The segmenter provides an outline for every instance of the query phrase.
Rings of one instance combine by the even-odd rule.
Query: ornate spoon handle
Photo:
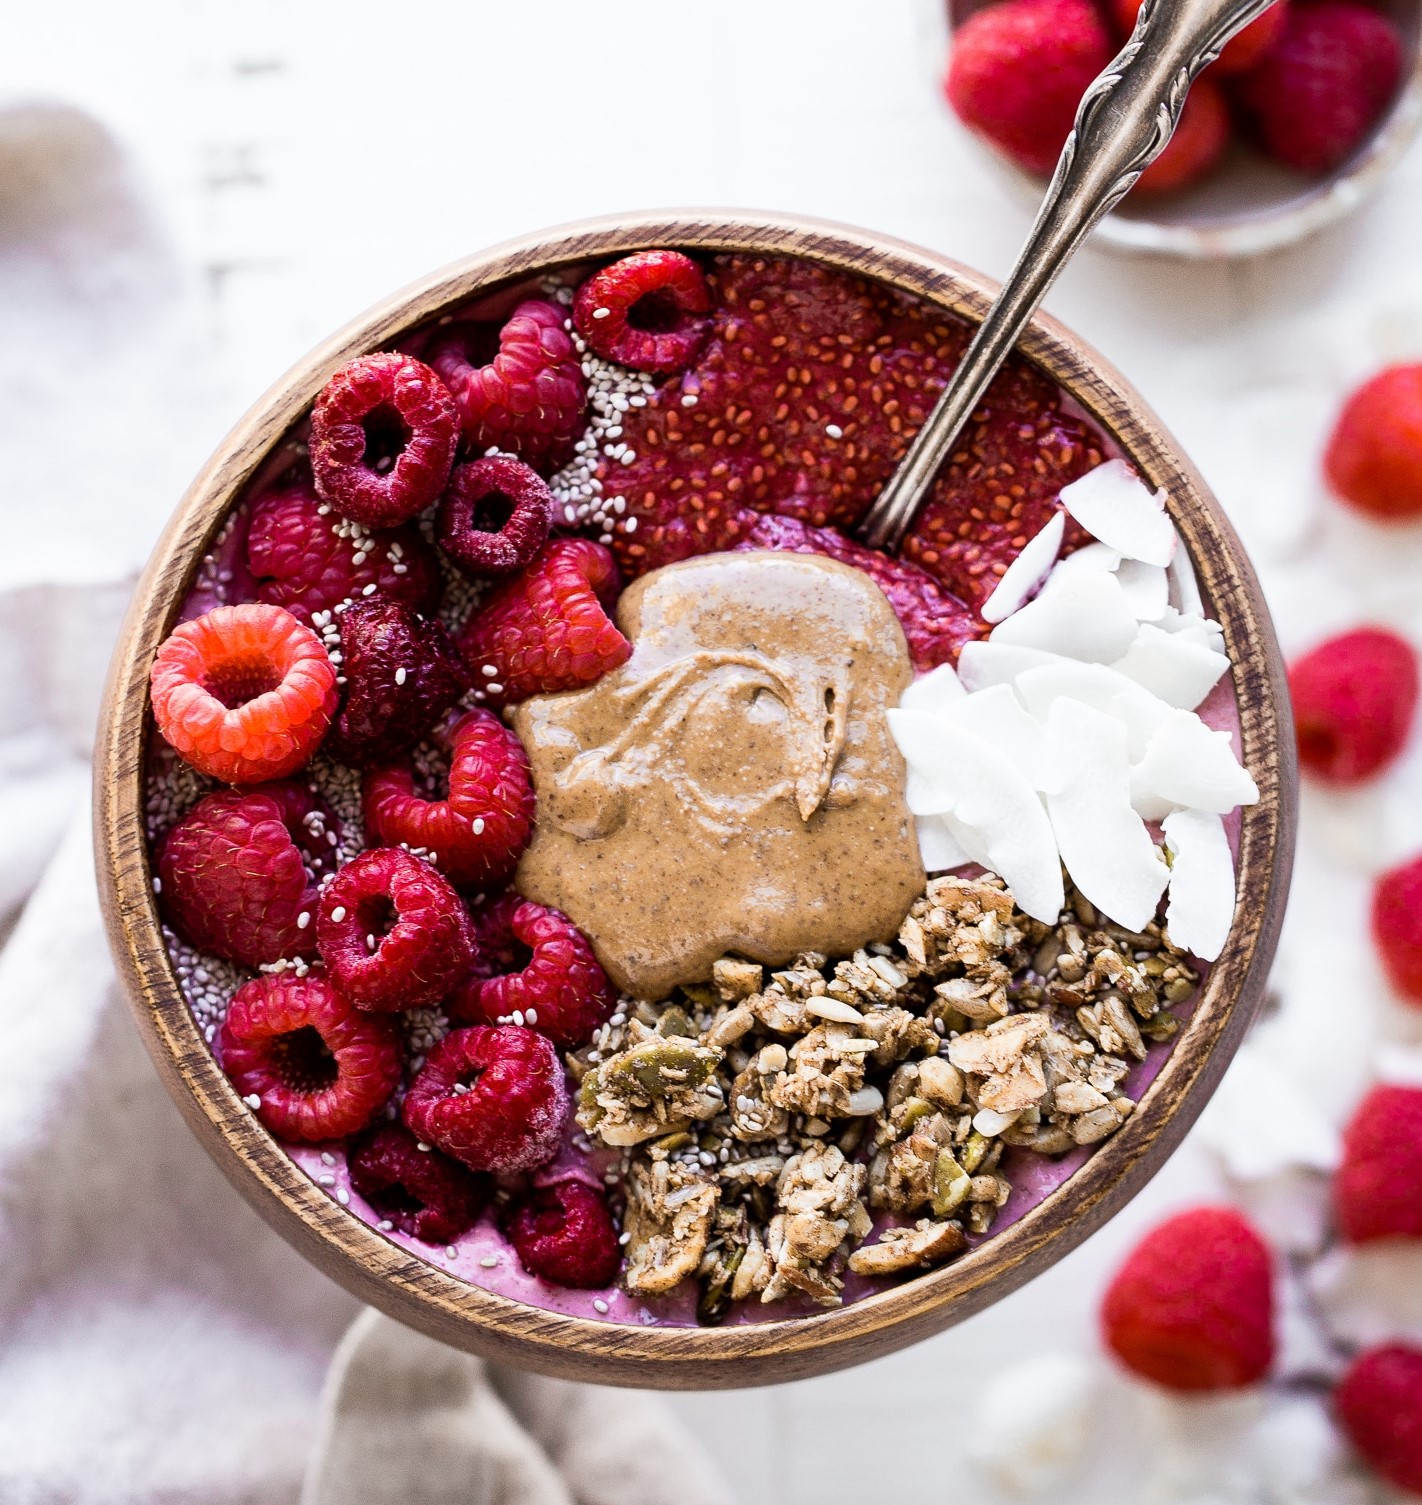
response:
[[[1238,31],[1265,11],[1274,0],[1144,0],[1134,33],[1118,56],[1087,90],[1035,223],[1016,264],[919,434],[858,530],[870,546],[896,549],[971,413],[1063,266],[1097,223],[1121,199],[1171,138],[1192,81]]]

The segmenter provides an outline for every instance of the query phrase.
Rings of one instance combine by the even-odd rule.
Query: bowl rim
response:
[[[1048,316],[1036,317],[1018,347],[1109,433],[1153,486],[1163,487],[1233,660],[1244,762],[1260,787],[1260,803],[1242,812],[1235,925],[1164,1065],[1124,1127],[1045,1200],[961,1259],[834,1311],[753,1324],[713,1327],[636,1326],[559,1314],[485,1291],[395,1244],[342,1207],[291,1160],[255,1118],[218,1066],[178,985],[159,927],[143,818],[149,666],[234,499],[338,366],[358,353],[386,346],[448,307],[556,267],[660,246],[801,256],[887,283],[976,323],[997,291],[993,281],[942,256],[891,238],[825,221],[755,212],[690,211],[612,215],[521,237],[442,268],[374,306],[303,357],[238,421],[189,488],[149,560],[116,646],[96,738],[94,817],[99,890],[112,952],[144,1043],[184,1118],[233,1184],[279,1234],[352,1293],[395,1318],[460,1349],[563,1377],[657,1388],[734,1388],[802,1378],[877,1357],[930,1335],[997,1300],[1069,1252],[1134,1195],[1172,1152],[1208,1098],[1260,1006],[1283,915],[1293,851],[1297,779],[1284,665],[1255,574],[1218,503],[1143,400],[1107,362]]]

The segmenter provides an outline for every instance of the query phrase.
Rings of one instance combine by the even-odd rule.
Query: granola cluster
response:
[[[840,1302],[844,1271],[878,1277],[943,1262],[989,1229],[1012,1189],[1000,1165],[1009,1146],[1054,1156],[1105,1139],[1122,1125],[1135,1105],[1121,1087],[1132,1065],[1179,1027],[1170,1007],[1190,997],[1199,979],[1158,924],[1134,934],[1105,921],[1076,893],[1050,928],[1020,913],[1000,879],[933,879],[903,922],[896,945],[877,945],[840,961],[808,952],[780,971],[730,956],[716,963],[711,984],[686,988],[665,1004],[625,1001],[591,1044],[568,1061],[581,1084],[577,1122],[590,1139],[622,1151],[627,1287],[644,1296],[664,1295],[691,1277],[701,1282],[701,1316],[714,1321],[731,1301],[805,1296],[827,1307]]]

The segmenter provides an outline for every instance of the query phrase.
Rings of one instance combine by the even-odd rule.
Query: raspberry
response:
[[[675,374],[690,366],[705,343],[709,330],[710,293],[701,267],[684,254],[669,250],[649,250],[630,255],[591,276],[577,291],[572,311],[575,329],[597,355],[634,369],[655,374]]]
[[[503,1218],[503,1230],[527,1273],[565,1287],[595,1289],[608,1287],[617,1276],[621,1261],[617,1230],[603,1196],[596,1188],[570,1178],[544,1187],[533,1188],[509,1207]]]
[[[404,603],[374,597],[347,606],[338,617],[343,670],[347,683],[344,706],[336,721],[327,749],[336,757],[356,766],[387,762],[419,742],[469,688],[468,676],[452,640],[438,623],[420,618]]]
[[[361,853],[337,873],[322,892],[317,922],[317,945],[330,977],[342,993],[363,1009],[389,1013],[437,1002],[467,971],[474,955],[472,930],[462,901],[449,883],[424,861],[399,848],[379,848]]]
[[[470,978],[449,1003],[452,1016],[490,1024],[509,1021],[536,1029],[565,1049],[585,1044],[614,1011],[618,996],[581,931],[560,911],[529,902],[512,905],[501,901],[498,918],[508,927],[506,935],[498,935],[489,919],[479,928],[480,941],[491,944],[497,956],[513,956],[513,964],[505,974]]]
[[[1412,1003],[1422,1005],[1422,856],[1380,875],[1375,884],[1372,905],[1372,929],[1384,968],[1393,987]]]
[[[473,322],[450,327],[428,353],[430,362],[454,398],[468,443],[480,452],[494,445],[546,473],[565,463],[585,425],[587,390],[580,358],[565,327],[566,311],[550,301],[529,300],[520,304],[491,341],[489,326]]]
[[[445,1245],[457,1239],[476,1222],[489,1197],[486,1184],[457,1162],[430,1148],[422,1149],[412,1133],[402,1124],[385,1122],[367,1131],[349,1148],[348,1165],[352,1187],[378,1215],[403,1232],[430,1244]]]
[[[1354,0],[1312,0],[1289,7],[1279,36],[1254,68],[1234,81],[1234,96],[1243,124],[1267,154],[1296,171],[1322,175],[1340,165],[1362,145],[1393,99],[1402,73],[1402,47],[1395,27],[1373,9]]]
[[[614,600],[620,584],[614,559],[607,549],[586,539],[558,538],[549,542],[525,572],[502,585],[473,613],[458,639],[461,651],[487,704],[497,707],[521,701],[532,695],[581,688],[626,661],[633,648],[610,619],[605,608]]]
[[[553,498],[546,483],[527,465],[504,456],[491,456],[456,468],[437,513],[440,546],[459,564],[476,576],[511,574],[526,567],[548,539],[553,511]]]
[[[247,565],[257,580],[256,595],[262,601],[283,607],[308,626],[313,615],[365,596],[369,585],[380,598],[399,600],[419,611],[433,611],[440,597],[440,578],[437,560],[428,543],[413,525],[374,534],[337,515],[304,485],[269,494],[254,506],[246,547]]]
[[[1324,642],[1291,664],[1289,678],[1300,760],[1305,770],[1332,784],[1353,784],[1373,776],[1395,759],[1408,740],[1419,695],[1417,656],[1410,645],[1391,631],[1368,627],[1354,630]]]
[[[975,614],[942,587],[920,567],[854,543],[833,529],[816,529],[788,517],[762,517],[737,549],[768,549],[825,555],[866,572],[883,591],[901,622],[916,669],[924,671],[943,663],[955,662],[964,643],[980,635],[984,629]]]
[[[1212,69],[1215,74],[1224,75],[1240,73],[1252,67],[1270,47],[1280,32],[1289,0],[1276,0],[1269,10],[1248,25],[1226,45]],[[1113,0],[1111,10],[1123,40],[1133,32],[1141,0]],[[1198,79],[1191,90],[1199,90]]]
[[[325,838],[338,827],[331,812],[303,786],[285,781],[244,791],[220,791],[204,797],[166,836],[158,857],[162,905],[175,930],[198,950],[254,967],[286,958],[312,958],[315,954],[314,917],[319,896],[316,882],[330,867],[332,848]]]
[[[158,650],[151,673],[152,706],[159,731],[186,761],[210,776],[234,784],[262,783],[286,777],[307,763],[325,733],[337,706],[334,667],[320,639],[282,608],[257,603],[219,607],[177,627]]]
[[[1338,1384],[1333,1397],[1334,1412],[1343,1431],[1362,1458],[1383,1478],[1410,1494],[1422,1495],[1422,1350],[1401,1344],[1392,1344],[1368,1350],[1355,1359]]]
[[[437,499],[449,476],[458,438],[458,416],[452,399],[434,371],[413,357],[391,351],[359,357],[337,370],[313,404],[310,435],[310,460],[317,493],[341,514],[369,527],[391,527],[409,520]]]
[[[1330,439],[1324,462],[1329,482],[1340,497],[1355,509],[1382,521],[1410,521],[1422,515],[1422,363],[1390,366],[1359,388],[1347,402]]]
[[[306,976],[266,975],[244,984],[234,996],[219,1036],[219,1053],[224,1068],[239,1094],[261,1098],[255,1113],[270,1132],[289,1141],[316,1142],[341,1138],[365,1127],[388,1102],[401,1076],[397,1037],[388,1021],[362,1013],[317,972]]]
[[[1342,1166],[1334,1178],[1333,1193],[1336,1220],[1343,1239],[1356,1244],[1391,1238],[1422,1238],[1422,1089],[1383,1085],[1374,1087],[1360,1103],[1344,1133]]]
[[[1220,89],[1209,78],[1200,78],[1192,85],[1175,131],[1164,150],[1140,177],[1133,191],[1142,194],[1171,192],[1198,181],[1216,165],[1228,144],[1230,133],[1230,119],[1226,100]]]
[[[547,1038],[529,1029],[477,1027],[453,1031],[433,1047],[404,1099],[404,1121],[423,1142],[431,1143],[474,1170],[506,1174],[531,1170],[549,1160],[557,1151],[569,1110],[568,1092],[555,1048]]]
[[[1101,1312],[1104,1340],[1119,1360],[1137,1375],[1174,1391],[1208,1391],[1240,1388],[1260,1380],[1270,1368],[1274,1354],[1272,1275],[1270,1252],[1254,1228],[1232,1207],[1200,1207],[1171,1217],[1147,1234],[1123,1264],[1106,1292]]]
[[[1086,89],[1105,68],[1115,50],[1105,26],[1089,0],[1007,0],[974,13],[955,33],[944,86],[948,101],[961,120],[1026,171],[1045,177],[1053,172]]]
[[[517,737],[488,711],[474,710],[461,717],[443,738],[451,752],[446,795],[417,793],[414,766],[396,765],[366,773],[363,785],[363,816],[370,836],[384,844],[423,849],[455,886],[484,889],[495,888],[510,877],[532,833],[535,802],[527,757]]]

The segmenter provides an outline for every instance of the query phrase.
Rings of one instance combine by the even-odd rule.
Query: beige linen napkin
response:
[[[730,1505],[732,1495],[700,1448],[659,1399],[645,1393],[599,1389],[487,1365],[366,1310],[351,1327],[334,1356],[323,1397],[321,1425],[300,1505],[637,1505]]]

